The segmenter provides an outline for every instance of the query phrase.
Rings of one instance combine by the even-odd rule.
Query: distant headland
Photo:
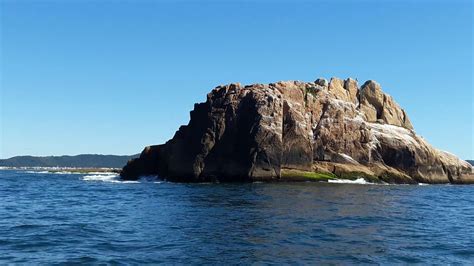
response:
[[[80,155],[76,155],[70,156],[66,155],[60,156],[17,156],[6,159],[0,159],[0,167],[57,167],[90,168],[120,168],[129,160],[137,157],[140,155],[112,155],[90,154],[82,154]]]
[[[171,181],[187,182],[286,181],[326,180],[334,178],[353,179],[363,178],[373,182],[404,183],[474,183],[474,178],[471,165],[450,153],[436,149],[416,134],[407,114],[388,94],[384,93],[377,82],[369,80],[359,88],[357,81],[351,78],[344,80],[333,78],[329,81],[321,79],[311,82],[291,81],[243,86],[238,83],[217,87],[208,94],[206,102],[195,105],[188,125],[180,127],[173,138],[164,144],[146,147],[138,158],[130,160],[121,172],[122,179],[136,179],[144,175],[155,175]]]

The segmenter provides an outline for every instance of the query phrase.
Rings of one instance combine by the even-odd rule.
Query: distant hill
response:
[[[127,156],[109,155],[87,154],[80,154],[82,155],[70,156],[46,156],[42,157],[30,156],[18,156],[7,159],[0,159],[0,166],[9,167],[77,167],[100,168],[122,168],[131,158],[135,158],[139,156],[139,154]]]
[[[466,160],[467,162],[474,166],[474,160]]]

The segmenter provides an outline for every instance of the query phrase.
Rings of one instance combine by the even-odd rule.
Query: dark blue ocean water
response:
[[[388,185],[327,184],[323,183],[181,184],[147,181],[122,183],[109,177],[75,174],[28,173],[24,171],[2,170],[0,174],[0,263],[64,264],[79,263],[141,264],[146,263],[186,264],[289,263],[299,264],[332,263],[338,264],[371,263],[474,264],[474,186],[429,185],[425,186]]]

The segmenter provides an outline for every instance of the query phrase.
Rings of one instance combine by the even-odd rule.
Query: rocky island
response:
[[[226,182],[327,180],[332,178],[351,179],[363,178],[372,182],[405,183],[451,183],[455,184],[474,183],[474,177],[471,165],[452,154],[436,149],[416,134],[406,112],[388,95],[384,93],[377,82],[369,80],[359,88],[357,80],[332,78],[329,82],[323,78],[312,82],[289,81],[266,84],[241,85],[233,84],[217,87],[208,94],[206,102],[195,105],[188,125],[180,127],[173,138],[164,144],[146,147],[138,158],[130,160],[121,171],[121,179],[137,179],[141,176],[155,175],[167,180],[179,182]]]

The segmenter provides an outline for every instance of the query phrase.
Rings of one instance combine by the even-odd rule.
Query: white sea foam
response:
[[[117,173],[113,172],[87,172],[88,175],[117,175]]]
[[[135,181],[127,180],[123,181],[119,180],[115,180],[110,182],[119,183],[125,183],[123,184],[132,183],[140,183],[139,181]]]
[[[95,181],[112,182],[120,182],[120,180],[118,180],[118,175],[116,174],[90,174],[92,175],[87,175],[83,176],[82,180],[89,181]]]
[[[355,180],[341,179],[329,179],[328,182],[331,183],[351,184],[375,184],[370,182],[369,182],[362,178],[359,178]]]
[[[76,174],[84,174],[79,172],[64,171],[60,171],[54,172],[56,171],[51,171],[48,173],[55,174],[65,175]]]
[[[52,172],[47,171],[27,171],[24,173],[35,174],[48,174]]]
[[[157,177],[151,176],[144,176],[139,178],[141,179],[137,180],[121,180],[118,174],[111,172],[110,173],[106,172],[98,172],[94,174],[88,174],[82,177],[82,180],[87,181],[97,181],[102,182],[121,183],[125,184],[136,183],[140,183],[147,182],[159,184],[164,182],[162,181],[157,180]]]
[[[25,173],[36,174],[54,174],[63,175],[80,174],[84,174],[80,172],[65,171],[61,171],[43,170],[31,170],[29,171],[25,171]],[[88,173],[91,174],[97,174],[95,173]]]

